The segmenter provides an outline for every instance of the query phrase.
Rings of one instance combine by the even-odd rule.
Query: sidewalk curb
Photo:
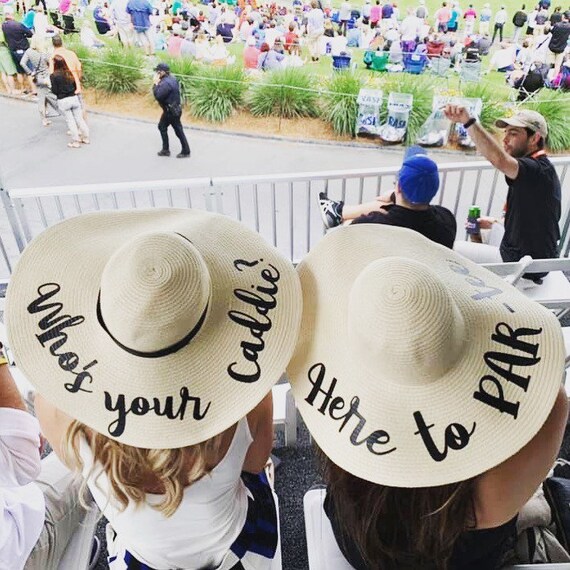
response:
[[[286,142],[298,144],[316,145],[351,148],[360,148],[371,150],[385,151],[391,153],[400,153],[404,151],[405,147],[399,145],[391,146],[387,146],[371,143],[361,143],[341,141],[323,140],[318,139],[314,140],[310,140],[276,135],[267,135],[237,131],[214,129],[197,126],[183,126],[184,130],[215,134],[219,134],[228,136],[271,141]],[[88,109],[89,114],[126,121],[144,124],[155,125],[157,121],[95,110]],[[462,155],[466,157],[471,157],[478,156],[473,152],[445,149],[428,149],[429,155],[442,156],[450,155],[455,156]],[[25,103],[35,103],[35,101],[0,93],[0,97]]]

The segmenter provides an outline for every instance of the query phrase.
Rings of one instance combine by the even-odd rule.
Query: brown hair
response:
[[[139,448],[123,444],[91,430],[75,419],[67,430],[63,444],[66,462],[74,470],[81,471],[84,465],[79,453],[79,444],[82,437],[86,439],[96,462],[101,465],[108,479],[112,494],[124,510],[131,500],[137,505],[145,503],[147,491],[144,490],[144,482],[154,478],[164,499],[152,507],[169,517],[175,512],[182,500],[185,487],[198,480],[211,471],[219,453],[223,434],[217,435],[210,439],[195,445],[174,449],[151,449]],[[87,481],[94,471],[95,465],[85,477],[82,490],[87,486]]]
[[[60,75],[66,78],[68,81],[73,82],[75,81],[73,75],[70,70],[64,58],[59,55],[55,55],[53,59],[54,71],[54,75]]]
[[[359,478],[343,470],[326,457],[322,451],[317,450],[337,521],[343,538],[354,546],[368,567],[386,570],[409,570],[421,568],[425,570],[447,570],[456,541],[463,532],[476,526],[473,498],[473,479],[448,485],[425,488],[400,488],[383,486]]]

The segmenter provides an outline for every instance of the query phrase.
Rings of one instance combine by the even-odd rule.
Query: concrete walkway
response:
[[[250,136],[232,135],[186,129],[193,155],[190,159],[160,158],[155,154],[160,148],[160,136],[154,123],[90,114],[91,146],[68,150],[65,122],[60,118],[54,119],[50,128],[42,126],[34,103],[0,97],[0,172],[5,189],[110,182],[175,179],[208,176],[245,175],[347,169],[397,165],[402,159],[402,149],[377,148],[264,139]],[[465,160],[465,155],[444,153],[436,156],[436,160],[443,162]],[[179,152],[179,143],[171,131],[171,151]]]

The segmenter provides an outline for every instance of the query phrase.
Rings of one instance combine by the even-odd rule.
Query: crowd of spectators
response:
[[[351,55],[351,47],[390,54],[388,71],[408,70],[407,61],[418,63],[420,73],[438,59],[438,70],[454,69],[459,72],[463,62],[474,63],[491,54],[487,70],[508,71],[510,84],[518,88],[532,71],[531,79],[538,73],[542,79],[541,86],[566,87],[570,76],[569,38],[570,34],[569,12],[544,0],[530,11],[523,5],[515,14],[509,14],[503,5],[494,11],[488,3],[478,12],[471,3],[462,10],[458,0],[445,2],[431,15],[423,0],[403,11],[394,0],[365,0],[357,5],[345,0],[337,10],[332,7],[330,0],[294,0],[291,6],[254,0],[195,2],[188,0],[166,0],[152,3],[148,0],[97,0],[87,7],[85,0],[79,2],[46,0],[48,6],[32,6],[22,0],[14,6],[20,10],[23,27],[43,38],[58,31],[48,21],[46,10],[56,11],[60,15],[75,16],[82,43],[91,48],[103,47],[108,37],[118,37],[123,46],[141,46],[149,57],[159,51],[167,51],[172,57],[190,57],[207,64],[225,65],[234,63],[237,56],[251,73],[289,67],[296,67],[319,61],[325,55]],[[14,69],[3,50],[0,54],[2,77],[9,90],[13,90]],[[19,60],[25,41],[16,41],[9,32],[5,42],[20,74]],[[243,44],[243,51],[228,50],[229,43]],[[512,24],[515,31],[507,38],[505,26]],[[84,17],[89,9],[93,17]]]

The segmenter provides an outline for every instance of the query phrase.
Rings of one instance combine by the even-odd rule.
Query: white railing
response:
[[[8,276],[15,261],[28,242],[45,228],[59,221],[81,213],[106,209],[126,209],[171,207],[204,209],[225,214],[241,221],[262,235],[292,260],[298,260],[321,238],[324,232],[318,209],[318,192],[325,191],[331,197],[352,204],[363,202],[392,191],[398,171],[397,167],[356,170],[207,178],[180,180],[134,182],[107,184],[0,190],[6,216],[0,219],[0,253],[5,263],[2,277]],[[458,239],[464,235],[461,228],[470,204],[479,204],[483,214],[500,215],[506,198],[507,187],[503,176],[486,161],[440,164],[440,190],[434,201],[450,209],[458,220]],[[567,256],[570,249],[570,178],[567,174],[570,163],[570,157],[556,157],[552,159],[562,183],[561,255]],[[541,189],[536,188],[538,201]]]

